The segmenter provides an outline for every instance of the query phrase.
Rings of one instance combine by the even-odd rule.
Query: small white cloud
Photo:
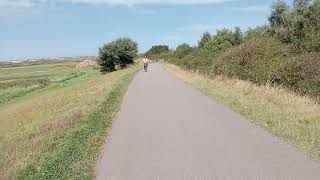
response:
[[[255,5],[257,6],[251,5],[253,6],[239,7],[233,8],[233,9],[242,11],[246,11],[261,12],[268,12],[270,8],[269,6],[265,5]]]
[[[30,7],[34,6],[34,3],[32,1],[28,0],[2,0],[0,3],[0,7]]]
[[[230,0],[67,0],[65,1],[70,1],[74,3],[78,3],[97,4],[107,4],[118,5],[116,4],[125,5],[132,5],[151,4],[162,4],[181,5],[202,4],[209,4],[222,3],[228,1],[232,1]]]
[[[177,5],[182,5],[203,4],[212,4],[223,3],[227,1],[233,1],[231,0],[0,0],[0,7],[30,7],[41,4],[46,3],[54,3],[61,2],[77,4],[79,3],[82,4],[90,4],[97,5],[101,4],[114,5],[126,5],[131,6],[135,5],[156,4]]]
[[[1,0],[0,3],[0,7],[5,7],[22,8],[28,8],[44,3],[49,2],[49,0]]]

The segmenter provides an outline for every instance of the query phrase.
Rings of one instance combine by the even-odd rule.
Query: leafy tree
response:
[[[185,56],[191,52],[192,52],[193,48],[187,44],[186,43],[179,45],[176,49],[175,54],[179,59],[183,58]]]
[[[285,23],[288,14],[289,12],[289,6],[286,4],[287,3],[281,0],[278,0],[277,2],[273,4],[272,9],[271,16],[270,14],[269,21],[271,26],[274,27],[280,27],[285,26],[286,22]]]
[[[294,0],[293,4],[294,8],[295,11],[299,14],[306,14],[306,10],[307,12],[311,4],[312,0]]]
[[[138,47],[137,43],[129,38],[120,38],[114,41],[103,45],[104,46],[99,49],[99,57],[98,59],[101,66],[101,71],[104,72],[110,72],[115,70],[116,66],[124,67],[128,64],[132,64],[134,59],[137,55],[138,51]]]
[[[205,44],[204,49],[211,51],[213,53],[219,53],[228,48],[232,47],[232,43],[234,40],[233,41],[233,36],[232,32],[227,29],[221,29],[223,30],[218,30],[216,35],[212,37],[210,41]]]
[[[145,54],[147,56],[155,55],[164,53],[169,52],[169,46],[165,45],[155,45],[151,47],[152,48],[148,50]]]
[[[243,42],[243,38],[244,38],[242,33],[240,27],[235,27],[235,32],[233,34],[233,40],[232,44],[234,45],[238,45],[242,43]]]
[[[202,36],[199,42],[198,43],[198,47],[200,48],[204,48],[206,44],[212,40],[212,37],[210,33],[209,32],[205,32]]]

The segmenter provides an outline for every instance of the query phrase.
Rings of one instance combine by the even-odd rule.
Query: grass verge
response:
[[[261,127],[286,142],[293,145],[310,156],[315,159],[320,159],[320,104],[310,98],[298,95],[279,87],[267,86],[258,86],[246,81],[235,79],[230,79],[222,77],[217,77],[212,79],[186,71],[174,65],[168,64],[164,64],[165,69],[174,75],[202,92],[211,98],[239,113],[260,127]]]
[[[24,170],[20,172],[19,179],[90,179],[94,176],[92,170],[96,162],[100,148],[104,141],[105,137],[106,129],[111,126],[112,120],[115,114],[119,109],[123,97],[127,90],[129,84],[133,78],[133,74],[126,74],[107,95],[96,111],[90,113],[89,116],[74,127],[66,131],[62,136],[55,139],[55,143],[48,148],[49,152],[45,156],[47,158],[42,158],[42,162],[28,165]]]
[[[93,175],[93,168],[96,162],[101,146],[104,142],[106,130],[111,124],[112,118],[119,108],[123,97],[130,83],[138,69],[138,65],[130,68],[105,75],[97,74],[75,78],[67,81],[68,86],[58,85],[45,91],[9,104],[0,110],[0,134],[4,135],[0,139],[0,179],[91,179]]]

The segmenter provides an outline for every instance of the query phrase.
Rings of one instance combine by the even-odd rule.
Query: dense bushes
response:
[[[242,43],[244,38],[242,33],[239,27],[236,27],[234,32],[230,30],[226,29],[218,30],[217,31],[215,35],[211,35],[209,32],[204,33],[201,39],[198,44],[198,48],[206,50],[211,52],[209,53],[213,53],[218,54],[229,48],[230,48],[235,45],[238,45]]]
[[[169,46],[165,45],[154,45],[156,46],[152,46],[145,54],[146,56],[150,57],[150,56],[164,53],[168,53],[169,51]]]
[[[320,0],[311,1],[313,0],[293,0],[293,6],[291,7],[283,1],[278,1],[273,5],[271,15],[269,18],[270,26],[270,30],[274,36],[281,40],[282,42],[291,44],[293,48],[294,52],[300,53],[307,52],[317,52],[320,50],[316,47],[319,47],[320,34],[318,33],[320,29]]]
[[[290,87],[295,90],[304,94],[308,94],[314,97],[320,98],[320,54],[318,53],[309,53],[311,54],[306,54],[298,56],[294,58],[285,66],[285,70],[282,73],[280,77],[280,83],[282,83],[288,87]]]
[[[214,35],[206,31],[198,42],[198,47],[190,49],[186,44],[179,46],[174,53],[167,53],[165,59],[169,62],[190,70],[200,73],[214,75],[222,75],[251,81],[260,84],[274,84],[281,85],[301,93],[309,95],[320,99],[320,0],[293,0],[293,6],[288,5],[283,1],[279,0],[273,5],[268,25],[248,29],[244,34],[238,27],[234,31],[226,29],[218,30]]]
[[[272,38],[259,37],[261,38],[254,38],[244,43],[237,47],[231,49],[227,51],[218,58],[214,63],[215,67],[217,68],[218,72],[228,76],[248,80],[260,84],[270,83],[276,81],[279,77],[280,72],[284,67],[290,56],[286,47],[281,43]]]
[[[189,70],[200,70],[204,72],[207,72],[210,68],[212,64],[213,55],[204,50],[200,49],[195,49],[184,57],[185,58],[179,59],[175,54],[171,54],[171,56],[167,56],[166,60],[172,63]]]
[[[138,46],[136,42],[128,38],[119,38],[117,40],[104,45],[103,47],[99,49],[99,54],[98,61],[101,66],[101,71],[104,72],[110,72],[115,70],[117,65],[118,66],[122,68],[129,64],[132,64],[134,59],[137,55],[138,51]]]
[[[185,43],[181,45],[180,45],[176,48],[175,55],[177,58],[181,59],[193,51],[193,48],[187,44]]]

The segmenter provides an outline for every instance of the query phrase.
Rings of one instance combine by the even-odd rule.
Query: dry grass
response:
[[[0,179],[9,179],[16,178],[17,173],[27,165],[40,158],[51,142],[57,137],[64,133],[66,129],[74,126],[89,113],[97,108],[105,98],[103,98],[126,74],[134,72],[134,68],[120,71],[105,75],[96,74],[85,78],[67,86],[56,87],[43,92],[7,105],[0,108]]]
[[[244,116],[252,122],[263,128],[288,143],[293,145],[310,156],[316,159],[320,159],[320,104],[310,98],[298,95],[279,87],[267,86],[258,86],[249,82],[236,79],[231,79],[220,77],[213,79],[198,75],[195,75],[176,66],[169,64],[165,64],[164,67],[171,73],[177,77],[203,92],[211,98],[223,104]]]

